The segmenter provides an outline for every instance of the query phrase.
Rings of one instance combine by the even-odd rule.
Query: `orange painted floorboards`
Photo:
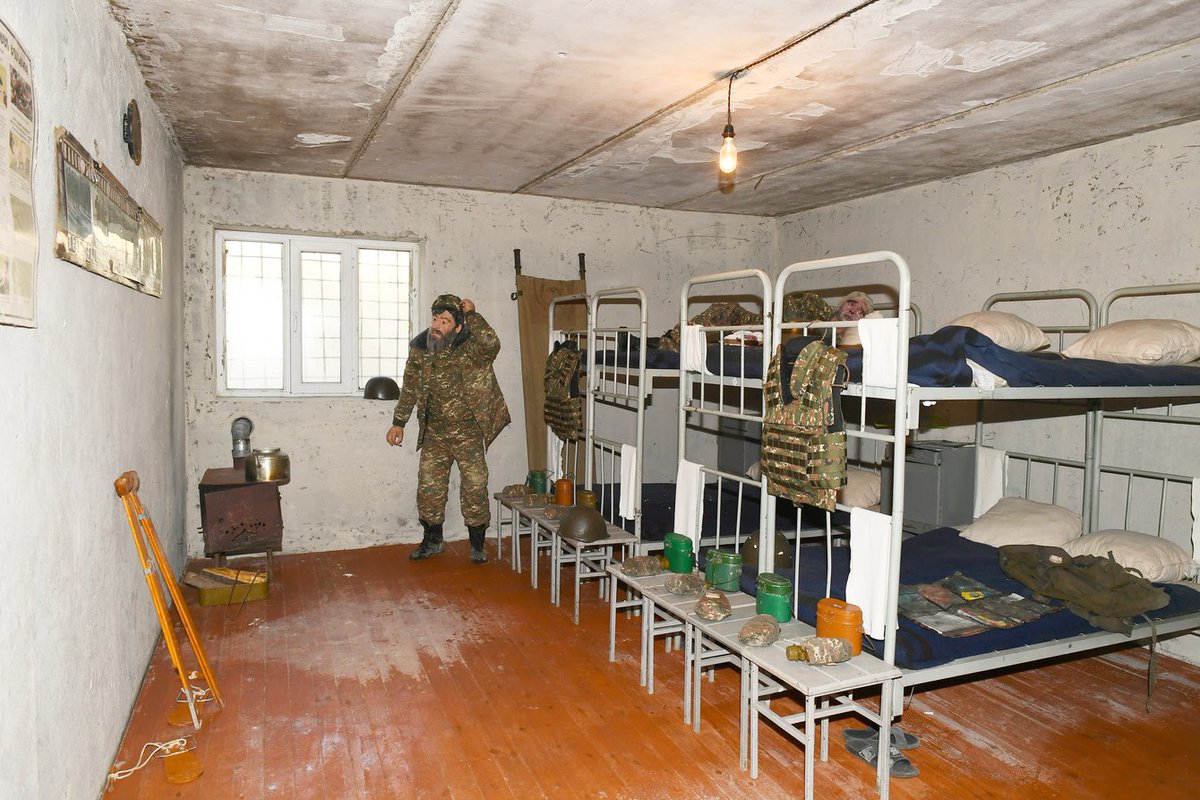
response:
[[[580,625],[571,624],[569,582],[561,609],[548,603],[548,561],[543,558],[539,590],[505,562],[473,565],[461,540],[427,562],[408,561],[411,545],[275,557],[269,598],[242,606],[200,608],[184,587],[227,705],[197,730],[167,726],[179,687],[160,641],[115,761],[116,769],[134,764],[143,745],[193,733],[205,773],[193,784],[169,785],[159,760],[112,786],[105,798],[220,798],[322,800],[394,798],[646,798],[791,798],[803,796],[803,764],[800,746],[762,722],[759,778],[738,770],[737,671],[725,666],[704,682],[701,733],[682,722],[682,653],[657,645],[655,694],[638,687],[638,619],[618,618],[618,661],[608,662],[608,612],[594,585],[586,587]],[[1139,647],[916,692],[907,698],[902,725],[922,738],[922,746],[908,753],[921,772],[917,778],[892,780],[891,795],[899,800],[1145,798],[1149,800],[1193,800],[1200,791],[1200,668],[1163,656],[1151,709],[1145,711],[1147,653]],[[816,762],[815,796],[832,800],[875,797],[872,769],[844,749],[840,732],[850,718],[832,723],[828,763]]]

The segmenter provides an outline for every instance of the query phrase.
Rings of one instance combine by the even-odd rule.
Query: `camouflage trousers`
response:
[[[436,434],[428,430],[422,445],[418,475],[417,504],[420,518],[432,524],[444,523],[451,465],[457,461],[460,475],[460,504],[463,517],[467,527],[490,525],[490,505],[487,491],[489,478],[483,438],[476,429],[468,433],[457,432]]]

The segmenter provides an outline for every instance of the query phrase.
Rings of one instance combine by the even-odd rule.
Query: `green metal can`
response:
[[[773,573],[762,573],[756,577],[756,613],[769,614],[782,624],[792,619],[792,581],[786,577]]]
[[[706,565],[706,581],[714,588],[729,592],[737,592],[740,588],[740,581],[742,570],[742,554],[717,549],[709,550]]]

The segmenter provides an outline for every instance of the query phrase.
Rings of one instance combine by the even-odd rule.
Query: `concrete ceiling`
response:
[[[692,210],[781,215],[1200,118],[1200,0],[720,0],[232,0],[228,3],[181,0],[110,0],[154,97],[192,165],[442,186]],[[732,113],[740,155],[734,191],[719,192],[715,158],[726,116],[728,74],[750,64],[732,83]]]

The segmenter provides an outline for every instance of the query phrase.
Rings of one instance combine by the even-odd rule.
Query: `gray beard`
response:
[[[449,348],[455,340],[457,335],[453,330],[441,336],[439,336],[430,328],[427,338],[427,348],[428,352],[435,354],[439,353]]]

